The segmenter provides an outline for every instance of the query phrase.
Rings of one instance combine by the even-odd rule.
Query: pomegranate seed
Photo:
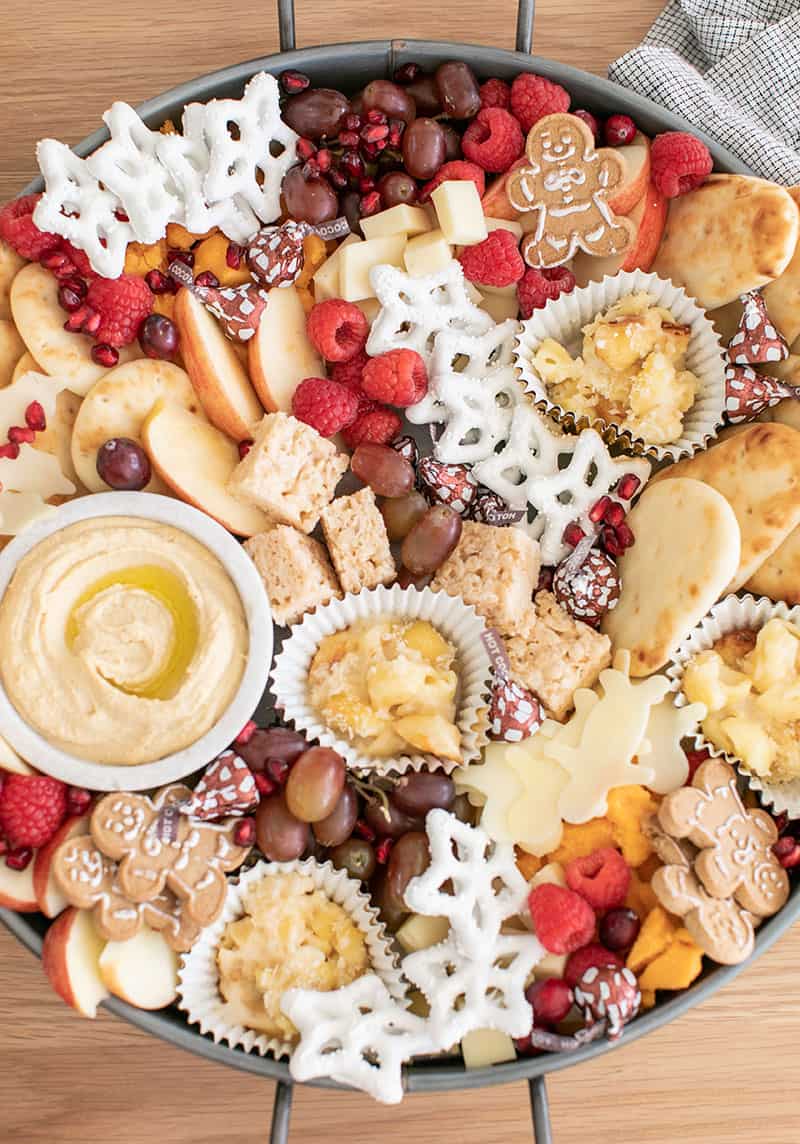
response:
[[[119,362],[119,351],[106,343],[97,343],[92,347],[91,356],[94,362],[107,368],[113,368]]]
[[[331,151],[326,148],[324,148],[317,153],[316,160],[320,171],[327,172],[331,169],[333,158]]]
[[[232,269],[239,269],[244,253],[244,248],[236,243],[232,242],[227,246],[226,257],[226,265]]]
[[[319,177],[321,172],[318,164],[315,158],[311,157],[303,166],[302,171],[303,178],[307,181],[313,180]]]
[[[610,496],[604,495],[593,505],[589,511],[589,519],[594,523],[598,523],[603,520],[606,512],[612,502]]]
[[[360,199],[359,208],[361,217],[368,217],[377,213],[381,210],[381,197],[379,192],[376,190],[365,195]]]
[[[279,79],[280,85],[287,94],[296,94],[310,87],[311,81],[309,77],[303,73],[293,70],[288,70],[281,73]]]
[[[711,756],[707,748],[702,750],[692,751],[685,751],[689,768],[689,773],[687,782],[691,782],[698,767]]]
[[[601,533],[601,542],[608,555],[613,556],[618,556],[622,554],[624,548],[618,537],[616,531],[610,527],[605,527]]]
[[[63,279],[62,284],[70,288],[83,299],[86,297],[88,290],[88,285],[86,281],[76,274]]]
[[[416,80],[422,70],[420,64],[413,62],[409,62],[395,69],[393,77],[394,82],[400,85],[404,85],[412,83]]]
[[[35,439],[35,431],[31,428],[27,426],[22,427],[18,426],[11,426],[8,431],[8,438],[10,442],[16,445],[20,445],[26,443],[31,444]]]
[[[69,815],[82,815],[88,808],[92,800],[92,795],[87,789],[70,786],[67,790],[67,807]]]
[[[208,270],[202,272],[195,277],[195,285],[202,287],[208,287],[215,288],[219,287],[219,280],[215,274],[212,271]]]
[[[176,286],[175,280],[158,269],[151,269],[145,276],[145,281],[153,294],[160,295],[173,292]]]
[[[353,833],[365,840],[371,842],[375,840],[376,836],[375,832],[367,823],[360,819],[358,819],[355,824],[353,831]]]
[[[117,208],[114,212],[115,217],[121,222],[126,223],[130,221],[127,213],[123,209]]]
[[[774,814],[773,817],[778,832],[781,833],[786,829],[789,821],[788,812],[783,811],[778,814]],[[1,786],[0,790],[2,790]]]
[[[343,149],[348,150],[355,150],[359,144],[359,137],[356,132],[344,131],[345,132],[340,132],[339,141]]]
[[[41,260],[41,264],[46,268],[54,272],[62,268],[67,265],[73,265],[65,252],[56,250],[44,255]]]
[[[102,321],[100,313],[95,312],[91,312],[89,316],[85,321],[82,328],[83,332],[94,336],[98,331]]]
[[[256,773],[254,776],[256,786],[261,796],[266,796],[271,795],[275,789],[275,785],[269,777],[263,773]]]
[[[366,112],[365,118],[365,122],[369,124],[387,124],[388,119],[385,113],[376,108],[372,108]]]
[[[30,863],[33,857],[33,849],[29,847],[23,847],[15,849],[11,849],[6,853],[5,860],[7,866],[12,869],[18,871],[25,870]]]
[[[233,742],[238,745],[245,745],[252,737],[253,733],[257,730],[257,726],[256,722],[252,720],[248,720]]]
[[[386,148],[387,144],[387,140],[384,139],[369,143],[363,143],[361,148],[363,156],[368,160],[376,158],[382,150]]]
[[[73,313],[80,309],[83,304],[83,297],[73,289],[71,285],[64,283],[59,287],[58,294],[58,300],[61,307],[69,313]]]
[[[349,177],[353,179],[358,179],[364,174],[364,165],[362,160],[359,155],[352,151],[349,151],[342,155],[340,162],[340,168],[344,170]]]
[[[609,117],[606,121],[604,131],[604,137],[607,145],[617,147],[631,144],[637,132],[636,124],[629,116],[618,114]]]
[[[789,836],[784,836],[773,845],[772,849],[781,866],[786,869],[790,869],[800,865],[800,843],[795,839]]]
[[[270,779],[278,785],[283,785],[288,777],[290,767],[289,763],[284,760],[278,759],[267,759],[265,766],[265,770]]]
[[[548,567],[540,567],[538,581],[534,592],[545,591],[550,591],[553,581],[553,569]]]
[[[19,455],[19,445],[10,442],[0,446],[0,458],[15,460]]]
[[[390,837],[386,837],[375,847],[375,856],[378,863],[383,865],[387,863],[393,844],[393,839]]]
[[[609,502],[603,515],[604,522],[615,528],[621,524],[625,516],[625,511],[622,505],[616,502],[612,502],[608,497]]]
[[[586,124],[589,128],[593,135],[595,142],[599,141],[600,133],[600,125],[598,119],[591,113],[582,109],[571,112]]]
[[[343,172],[336,167],[332,167],[328,173],[328,178],[334,187],[341,189],[345,188],[348,184],[348,178]]]
[[[304,137],[299,139],[296,147],[296,151],[298,158],[304,161],[316,153],[317,149],[316,144],[310,139]]]
[[[253,441],[251,440],[243,440],[238,443],[238,452],[241,461],[249,452],[252,447]]]
[[[40,432],[46,430],[46,418],[44,410],[41,404],[37,401],[30,402],[25,411],[25,419],[27,427],[36,432]]]
[[[405,126],[404,121],[391,121],[388,139],[389,146],[395,148],[399,147]]]
[[[181,262],[190,268],[194,267],[194,253],[189,250],[185,251],[181,250],[169,250],[167,253],[167,261],[169,266],[175,261]]]
[[[571,547],[575,547],[578,543],[585,535],[584,530],[575,522],[571,522],[564,530],[562,538],[563,542]]]
[[[359,180],[359,189],[362,194],[366,194],[374,190],[376,185],[374,179],[368,176],[365,176]]]
[[[634,534],[628,525],[623,521],[616,526],[616,535],[619,542],[625,549],[632,547],[635,543],[635,538]]]
[[[251,846],[255,843],[256,832],[255,820],[251,817],[246,817],[236,824],[233,835],[234,842],[237,846],[244,847]]]
[[[356,113],[351,112],[344,117],[343,124],[345,131],[352,132],[357,132],[362,125],[361,117]],[[340,143],[341,141],[341,134],[340,136]]]
[[[361,140],[365,143],[375,143],[388,137],[389,133],[389,126],[385,124],[369,124],[362,128],[360,135]]]
[[[631,473],[623,476],[618,483],[616,491],[618,496],[623,500],[627,500],[631,499],[641,485],[641,479],[635,474]]]

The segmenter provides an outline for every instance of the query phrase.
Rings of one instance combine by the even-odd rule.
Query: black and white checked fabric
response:
[[[655,101],[710,134],[758,174],[787,186],[800,184],[800,0],[670,0],[640,45],[614,62],[609,69],[609,78]]]

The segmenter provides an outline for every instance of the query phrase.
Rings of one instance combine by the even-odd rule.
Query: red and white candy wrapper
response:
[[[575,1005],[583,1011],[585,1021],[590,1025],[602,1022],[606,1025],[608,1039],[613,1041],[621,1036],[625,1024],[635,1017],[641,1005],[641,994],[636,977],[630,969],[613,967],[591,967],[584,974],[574,991]]]
[[[621,584],[616,564],[605,552],[593,547],[584,557],[576,560],[577,550],[558,565],[553,576],[552,588],[557,601],[573,618],[592,625],[598,624],[604,615],[615,607],[619,600]]]
[[[446,505],[461,515],[467,515],[478,493],[478,483],[465,465],[448,465],[427,457],[419,462],[418,475],[428,498],[434,502]]]
[[[249,269],[259,283],[268,288],[289,286],[294,283],[304,266],[303,240],[311,228],[305,223],[288,220],[278,227],[268,227],[263,229],[250,241],[246,256]]]
[[[408,435],[404,435],[396,438],[391,442],[392,448],[407,460],[416,471],[419,461],[419,449],[416,442],[412,436]]]
[[[471,515],[472,520],[494,526],[508,526],[519,522],[526,514],[524,509],[512,509],[500,495],[489,490],[483,490],[478,493],[473,504]]]
[[[508,742],[519,742],[535,733],[539,728],[545,717],[544,710],[535,695],[517,683],[504,678],[498,678],[493,687],[489,713],[489,728],[488,735],[490,739]]]
[[[739,365],[731,364],[726,367],[725,374],[726,381],[725,420],[730,424],[737,424],[754,420],[766,409],[775,405],[785,398],[800,398],[800,388],[791,386],[773,377],[758,373],[749,365]]]
[[[229,749],[212,762],[195,788],[193,799],[181,807],[182,812],[204,821],[212,821],[226,816],[247,814],[259,804],[259,795],[253,774],[247,766],[233,751]]]
[[[742,365],[785,361],[789,354],[789,349],[785,340],[770,320],[766,304],[761,294],[757,291],[752,291],[741,296],[743,311],[737,331],[731,339],[728,346],[729,359],[733,364]]]
[[[198,286],[194,281],[191,269],[182,262],[176,260],[170,265],[169,273],[175,280],[195,294],[198,298],[222,323],[225,334],[232,340],[248,341],[255,334],[268,300],[267,290],[255,282],[233,287],[212,287]]]

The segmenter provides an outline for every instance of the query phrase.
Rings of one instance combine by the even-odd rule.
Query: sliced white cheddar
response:
[[[452,260],[452,251],[440,228],[409,239],[404,254],[405,268],[412,277],[421,277],[433,273],[444,268]]]
[[[358,235],[350,233],[339,245],[326,261],[321,265],[312,278],[315,301],[319,302],[339,297],[339,282],[341,254],[346,247],[362,241]]]
[[[461,1040],[461,1049],[465,1067],[471,1069],[486,1067],[504,1062],[516,1060],[516,1053],[513,1041],[506,1033],[497,1030],[485,1028],[471,1031]]]
[[[487,237],[487,226],[480,199],[476,186],[471,180],[444,182],[432,192],[431,198],[435,206],[440,226],[448,242],[452,244],[472,245],[481,241]]]
[[[388,264],[397,267],[401,267],[406,243],[406,235],[394,235],[368,240],[342,247],[339,272],[340,297],[353,302],[374,297],[374,293],[368,277],[373,266]]]
[[[422,207],[406,204],[398,204],[393,207],[361,220],[361,229],[366,239],[402,234],[413,236],[430,231],[432,224],[428,214]]]

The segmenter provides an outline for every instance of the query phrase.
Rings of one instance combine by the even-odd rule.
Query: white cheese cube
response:
[[[353,302],[374,297],[374,292],[369,280],[370,271],[374,266],[387,264],[398,267],[402,267],[403,255],[406,244],[406,235],[394,235],[367,240],[363,242],[346,246],[342,250],[339,271],[340,297]]]
[[[429,231],[432,225],[427,212],[421,207],[403,203],[361,220],[361,229],[366,239],[398,234],[413,236]]]
[[[312,278],[315,301],[319,302],[339,297],[339,286],[340,264],[342,252],[346,247],[362,241],[359,236],[350,233],[339,245],[336,249],[314,274]]]
[[[487,232],[491,232],[498,229],[503,229],[507,230],[511,233],[519,240],[523,237],[523,229],[519,222],[514,220],[501,218],[495,218],[487,216],[485,220]]]
[[[481,1068],[504,1062],[516,1060],[516,1051],[512,1040],[506,1033],[491,1029],[476,1029],[467,1034],[461,1041],[461,1049],[466,1069]]]
[[[404,258],[406,270],[412,277],[421,277],[435,272],[446,267],[452,258],[451,248],[440,229],[437,229],[410,239],[405,249]]]
[[[485,239],[488,232],[480,198],[475,184],[470,180],[462,181],[446,181],[434,190],[431,197],[435,207],[440,226],[447,241],[452,244],[472,245]]]

